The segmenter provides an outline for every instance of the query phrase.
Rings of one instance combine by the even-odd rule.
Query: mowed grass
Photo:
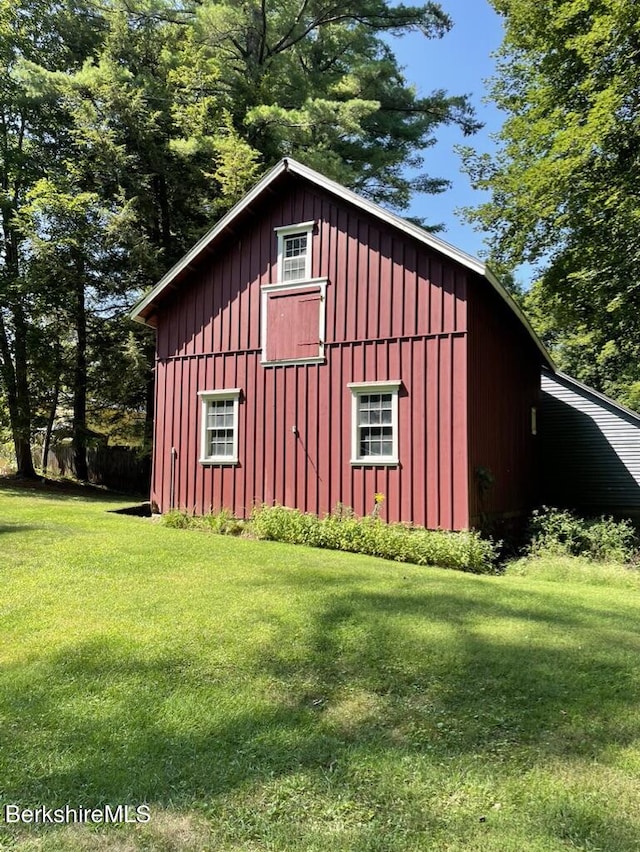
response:
[[[366,557],[168,529],[147,520],[108,512],[125,504],[107,500],[12,492],[0,489],[1,660],[0,679],[0,795],[2,804],[88,807],[149,802],[152,820],[145,825],[46,827],[0,826],[1,850],[346,850],[638,850],[640,846],[640,587],[637,574],[608,568],[606,584],[596,570],[523,566],[504,577],[482,577],[386,562]]]

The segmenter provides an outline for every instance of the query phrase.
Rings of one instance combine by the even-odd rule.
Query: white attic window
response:
[[[296,282],[310,279],[312,266],[312,234],[315,222],[311,221],[275,228],[278,240],[278,283]]]

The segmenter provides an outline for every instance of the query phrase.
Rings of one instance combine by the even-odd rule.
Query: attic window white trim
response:
[[[277,282],[289,284],[311,279],[312,261],[312,237],[315,221],[309,221],[301,223],[278,227],[274,229],[277,235],[278,245]]]
[[[213,464],[238,464],[239,399],[242,391],[238,388],[226,389],[202,391],[198,391],[201,407],[201,428],[200,463],[204,465]],[[225,419],[219,423],[210,424],[209,416],[212,412]],[[225,446],[224,452],[211,452],[212,442],[219,446]],[[231,402],[231,406],[225,405],[221,411],[216,411],[217,404]],[[229,414],[231,414],[231,423],[227,423]]]
[[[399,464],[398,439],[399,426],[398,419],[398,402],[401,380],[391,380],[389,381],[363,382],[351,382],[346,385],[352,393],[351,465],[366,465],[370,466],[383,465],[387,466]],[[375,455],[362,451],[367,443],[371,449],[377,442],[381,447],[385,444],[391,443],[391,453]],[[370,422],[372,410],[370,406],[375,405],[377,396],[381,397],[377,402],[381,405],[378,417],[380,422]],[[372,434],[375,429],[390,429],[390,435],[383,437],[382,430],[377,438]],[[382,408],[390,412],[390,420],[383,423]],[[367,400],[367,411],[363,407],[363,397],[375,398]],[[390,409],[386,407],[387,401],[381,398],[390,397]]]

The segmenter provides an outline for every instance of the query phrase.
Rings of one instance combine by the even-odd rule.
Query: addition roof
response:
[[[640,426],[640,414],[628,408],[602,393],[583,383],[571,376],[558,370],[552,372],[548,370],[543,370],[542,376],[547,376],[559,384],[563,384],[568,388],[583,397],[591,397],[594,402],[603,406],[609,409]]]
[[[133,308],[130,315],[135,321],[152,326],[156,325],[155,316],[156,308],[166,290],[174,290],[187,273],[195,267],[204,253],[212,249],[217,239],[227,232],[246,210],[271,188],[280,176],[287,173],[299,177],[358,208],[483,277],[503,299],[522,325],[539,351],[544,364],[555,371],[551,357],[517,304],[499,281],[488,265],[419,227],[291,158],[283,158],[224,216],[187,252]]]

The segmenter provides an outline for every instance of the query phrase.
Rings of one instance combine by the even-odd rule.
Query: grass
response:
[[[577,562],[518,563],[504,577],[482,577],[276,543],[198,535],[109,511],[125,504],[106,498],[0,490],[0,570],[2,578],[0,669],[0,801],[30,807],[89,806],[150,803],[152,819],[147,825],[45,827],[0,826],[1,851],[141,850],[436,850],[492,852],[535,850],[635,850],[640,847],[640,814],[637,779],[640,768],[639,574],[610,566],[604,572]]]

